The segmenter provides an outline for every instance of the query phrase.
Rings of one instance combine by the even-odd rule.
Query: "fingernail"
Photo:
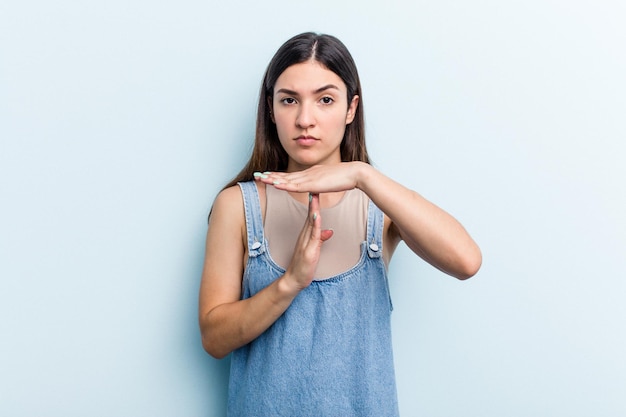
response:
[[[264,174],[269,174],[272,172],[266,171],[264,172],[262,173]]]
[[[279,185],[280,183],[280,181],[273,181],[273,185]]]
[[[253,175],[255,177],[261,177],[263,174],[260,172],[254,172]]]
[[[309,194],[309,202],[311,202],[313,198],[313,196],[310,192]]]
[[[314,222],[317,218],[317,213],[314,213],[313,216],[313,217]]]

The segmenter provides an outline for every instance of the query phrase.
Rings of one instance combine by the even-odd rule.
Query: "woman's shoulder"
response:
[[[235,215],[245,219],[243,195],[240,185],[238,184],[226,188],[219,192],[213,203],[213,212],[218,212],[229,215]],[[250,181],[256,185],[262,209],[264,208],[265,196],[265,188],[264,184],[254,181]]]
[[[220,191],[214,200],[210,218],[211,222],[227,223],[245,221],[245,216],[243,202],[243,197],[239,185],[235,185],[226,188]]]
[[[236,204],[240,206],[243,201],[243,197],[239,185],[234,185],[221,190],[218,194],[214,202],[214,206],[224,206],[231,207]]]

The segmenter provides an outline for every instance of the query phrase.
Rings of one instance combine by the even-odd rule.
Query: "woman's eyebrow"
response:
[[[314,94],[318,94],[322,92],[330,89],[334,89],[339,90],[339,89],[336,85],[332,84],[328,84],[328,85],[323,86],[313,91]],[[284,93],[282,94],[293,95],[295,96],[300,95],[297,92],[289,89],[284,88],[280,88],[282,89],[277,90],[275,94]]]
[[[314,93],[320,93],[329,89],[334,89],[338,90],[340,89],[336,86],[332,84],[328,84],[315,90]]]

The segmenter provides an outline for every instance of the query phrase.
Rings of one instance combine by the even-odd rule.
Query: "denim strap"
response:
[[[254,181],[247,182],[242,182],[238,183],[242,191],[244,203],[246,221],[246,225],[248,241],[248,253],[249,257],[256,257],[265,251],[266,247],[263,232],[263,222],[260,210],[255,210],[254,207],[260,207],[260,200],[257,187]]]
[[[377,258],[382,255],[383,243],[382,239],[384,224],[384,214],[370,199],[368,210],[367,233],[367,247],[369,258]]]

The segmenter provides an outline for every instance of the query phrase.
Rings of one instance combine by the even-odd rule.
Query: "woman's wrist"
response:
[[[356,171],[355,188],[359,189],[367,194],[367,186],[371,181],[372,176],[375,172],[375,168],[371,165],[365,162],[353,162],[356,167]]]
[[[277,280],[277,289],[280,299],[286,299],[291,300],[297,296],[301,290],[294,281],[290,279],[289,273],[288,271]]]

